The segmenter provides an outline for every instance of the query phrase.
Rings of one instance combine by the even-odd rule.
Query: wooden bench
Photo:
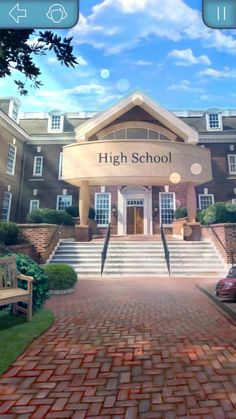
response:
[[[25,313],[28,321],[32,320],[32,301],[33,281],[33,277],[23,275],[17,272],[16,263],[16,259],[13,257],[5,257],[0,259],[0,306],[11,304],[13,304],[13,314],[16,315],[18,311]],[[18,287],[18,279],[25,281],[27,281],[27,290]],[[16,303],[21,302],[27,303],[27,308],[21,307]]]

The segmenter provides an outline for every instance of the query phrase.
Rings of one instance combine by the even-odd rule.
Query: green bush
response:
[[[79,217],[79,210],[78,206],[71,206],[66,208],[66,212],[72,216],[73,217]],[[92,220],[96,219],[95,218],[95,209],[92,207],[90,207],[89,210],[88,218]]]
[[[43,208],[39,208],[41,209],[36,209],[30,212],[26,217],[26,221],[29,223],[42,223],[57,224],[74,225],[72,216],[65,211],[51,210],[53,209]]]
[[[198,214],[199,220],[200,221],[204,224],[209,224],[230,223],[235,223],[236,221],[236,207],[234,204],[226,202],[218,202],[213,205],[211,205],[206,209],[202,211]]]
[[[20,230],[17,224],[16,224],[12,222],[0,222],[0,242],[6,245],[12,245],[17,244],[20,236]]]
[[[39,266],[29,257],[23,254],[16,254],[16,258],[17,268],[20,273],[34,277],[33,284],[33,310],[37,310],[41,308],[46,299],[49,298],[48,285],[48,277],[44,270]],[[23,288],[27,287],[26,281],[20,281]]]
[[[179,208],[177,208],[174,213],[174,218],[177,219],[178,219],[182,218],[187,217],[187,208],[183,207]]]
[[[46,273],[48,277],[49,289],[54,290],[63,290],[73,288],[77,280],[77,275],[74,270],[71,266],[64,264],[56,263],[54,264],[49,264],[44,266],[43,268]]]

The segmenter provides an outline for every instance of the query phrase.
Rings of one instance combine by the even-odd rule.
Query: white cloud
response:
[[[167,58],[172,58],[176,60],[175,63],[179,66],[189,66],[197,64],[209,65],[212,63],[211,62],[207,56],[208,55],[202,55],[198,57],[195,57],[192,51],[192,49],[188,48],[189,49],[181,50],[175,49],[170,52],[167,56]]]
[[[130,49],[153,36],[168,39],[175,42],[185,39],[196,40],[203,40],[203,47],[210,47],[215,48],[236,54],[236,40],[228,31],[213,30],[205,26],[202,20],[201,12],[192,8],[186,4],[184,0],[104,0],[92,8],[92,13],[87,17],[80,15],[80,21],[75,27],[71,29],[69,35],[73,36],[78,45],[83,44],[88,44],[96,48],[104,49],[107,54],[117,54],[124,50]],[[208,56],[201,56],[201,60],[205,64]]]
[[[173,84],[167,87],[167,90],[170,91],[179,91],[201,93],[205,92],[204,91],[202,88],[194,87],[189,80],[181,80],[179,83]]]
[[[88,65],[88,63],[82,56],[78,56],[77,58],[77,62],[81,65],[84,66]]]
[[[213,68],[209,68],[205,70],[199,72],[200,77],[201,76],[204,76],[216,79],[232,79],[236,78],[236,69],[230,69],[227,67],[226,67],[222,70],[217,70]]]

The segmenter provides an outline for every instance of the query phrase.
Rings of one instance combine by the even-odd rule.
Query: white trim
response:
[[[30,206],[29,211],[30,213],[33,209],[32,210],[33,203],[37,202],[37,208],[36,209],[40,208],[39,207],[39,202],[41,201],[33,199],[31,200],[30,201]]]
[[[152,188],[147,188],[143,186],[128,186],[118,190],[118,225],[117,227],[118,231],[118,235],[127,235],[127,200],[133,199],[135,200],[140,199],[144,200],[144,235],[153,235],[152,212]]]
[[[232,204],[236,205],[236,198],[232,198]]]
[[[70,198],[70,205],[67,206],[72,206],[72,195],[57,195],[56,210],[59,210],[59,200],[60,198],[64,198],[66,197]]]
[[[228,167],[229,175],[235,175],[236,173],[236,169],[234,172],[230,170],[230,157],[231,157],[233,156],[235,160],[235,165],[236,163],[236,154],[229,154],[227,155],[228,159]]]
[[[3,205],[2,205],[1,214],[1,220],[4,221],[9,221],[10,217],[11,206],[12,198],[12,193],[7,191],[4,191],[3,194],[3,199],[2,204],[5,202],[4,201],[4,195],[7,194],[9,195],[9,205],[7,211],[7,218],[5,219],[2,218],[2,215]]]
[[[33,172],[33,176],[42,176],[43,166],[43,156],[34,156]],[[40,159],[41,161],[40,173],[35,173],[36,169],[36,163],[37,159]]]
[[[175,213],[176,207],[176,196],[175,192],[171,192],[167,191],[169,192],[159,192],[159,212],[160,226],[162,222],[162,202],[161,197],[164,195],[172,195],[173,197],[173,210]],[[172,227],[172,223],[170,224],[163,224],[164,227]]]
[[[59,180],[63,179],[62,173],[63,167],[63,152],[60,152],[59,159],[58,175],[58,179],[61,179]]]
[[[17,147],[13,144],[10,143],[8,146],[8,153],[9,155],[9,151],[10,147],[13,147],[14,149],[14,158],[12,166],[12,172],[8,171],[8,165],[9,161],[8,154],[7,157],[7,168],[6,173],[10,175],[14,175],[15,173],[16,156],[17,152]]]
[[[98,201],[97,197],[105,194],[105,195],[109,196],[109,200],[108,207],[109,211],[108,216],[108,223],[111,221],[111,193],[109,192],[96,192],[95,195],[95,214],[97,210],[97,199]],[[102,224],[97,224],[97,227],[107,227],[108,224]]]
[[[207,194],[198,194],[199,208],[200,209],[202,209],[201,204],[201,197],[211,196],[212,198],[212,203],[209,205],[213,205],[214,203],[214,194],[209,194],[209,193]]]
[[[208,131],[221,131],[223,130],[222,117],[222,113],[220,112],[209,112],[207,113],[206,114],[206,126]],[[219,126],[217,127],[211,127],[210,124],[210,115],[218,115],[218,120]]]
[[[48,133],[61,133],[63,132],[64,120],[64,115],[59,112],[53,112],[49,114],[48,121]],[[59,128],[52,128],[52,118],[54,117],[60,117],[60,124]]]

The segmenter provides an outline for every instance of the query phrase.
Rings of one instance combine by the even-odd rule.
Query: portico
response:
[[[117,208],[117,231],[118,235],[131,234],[153,234],[153,221],[156,209],[159,211],[160,221],[168,223],[172,219],[164,210],[173,212],[176,206],[175,186],[185,185],[186,191],[186,204],[189,221],[194,222],[196,214],[196,203],[195,186],[209,181],[212,177],[210,155],[209,150],[196,146],[198,139],[197,132],[171,113],[141,93],[136,93],[124,99],[107,111],[97,115],[77,128],[77,142],[63,147],[63,179],[80,188],[79,206],[80,210],[80,229],[86,229],[88,225],[88,213],[94,187],[117,187],[117,195],[114,203]],[[156,185],[163,189],[159,194],[160,202],[159,209],[154,205],[152,189]],[[160,195],[167,193],[165,200]],[[168,193],[170,187],[173,191]]]

